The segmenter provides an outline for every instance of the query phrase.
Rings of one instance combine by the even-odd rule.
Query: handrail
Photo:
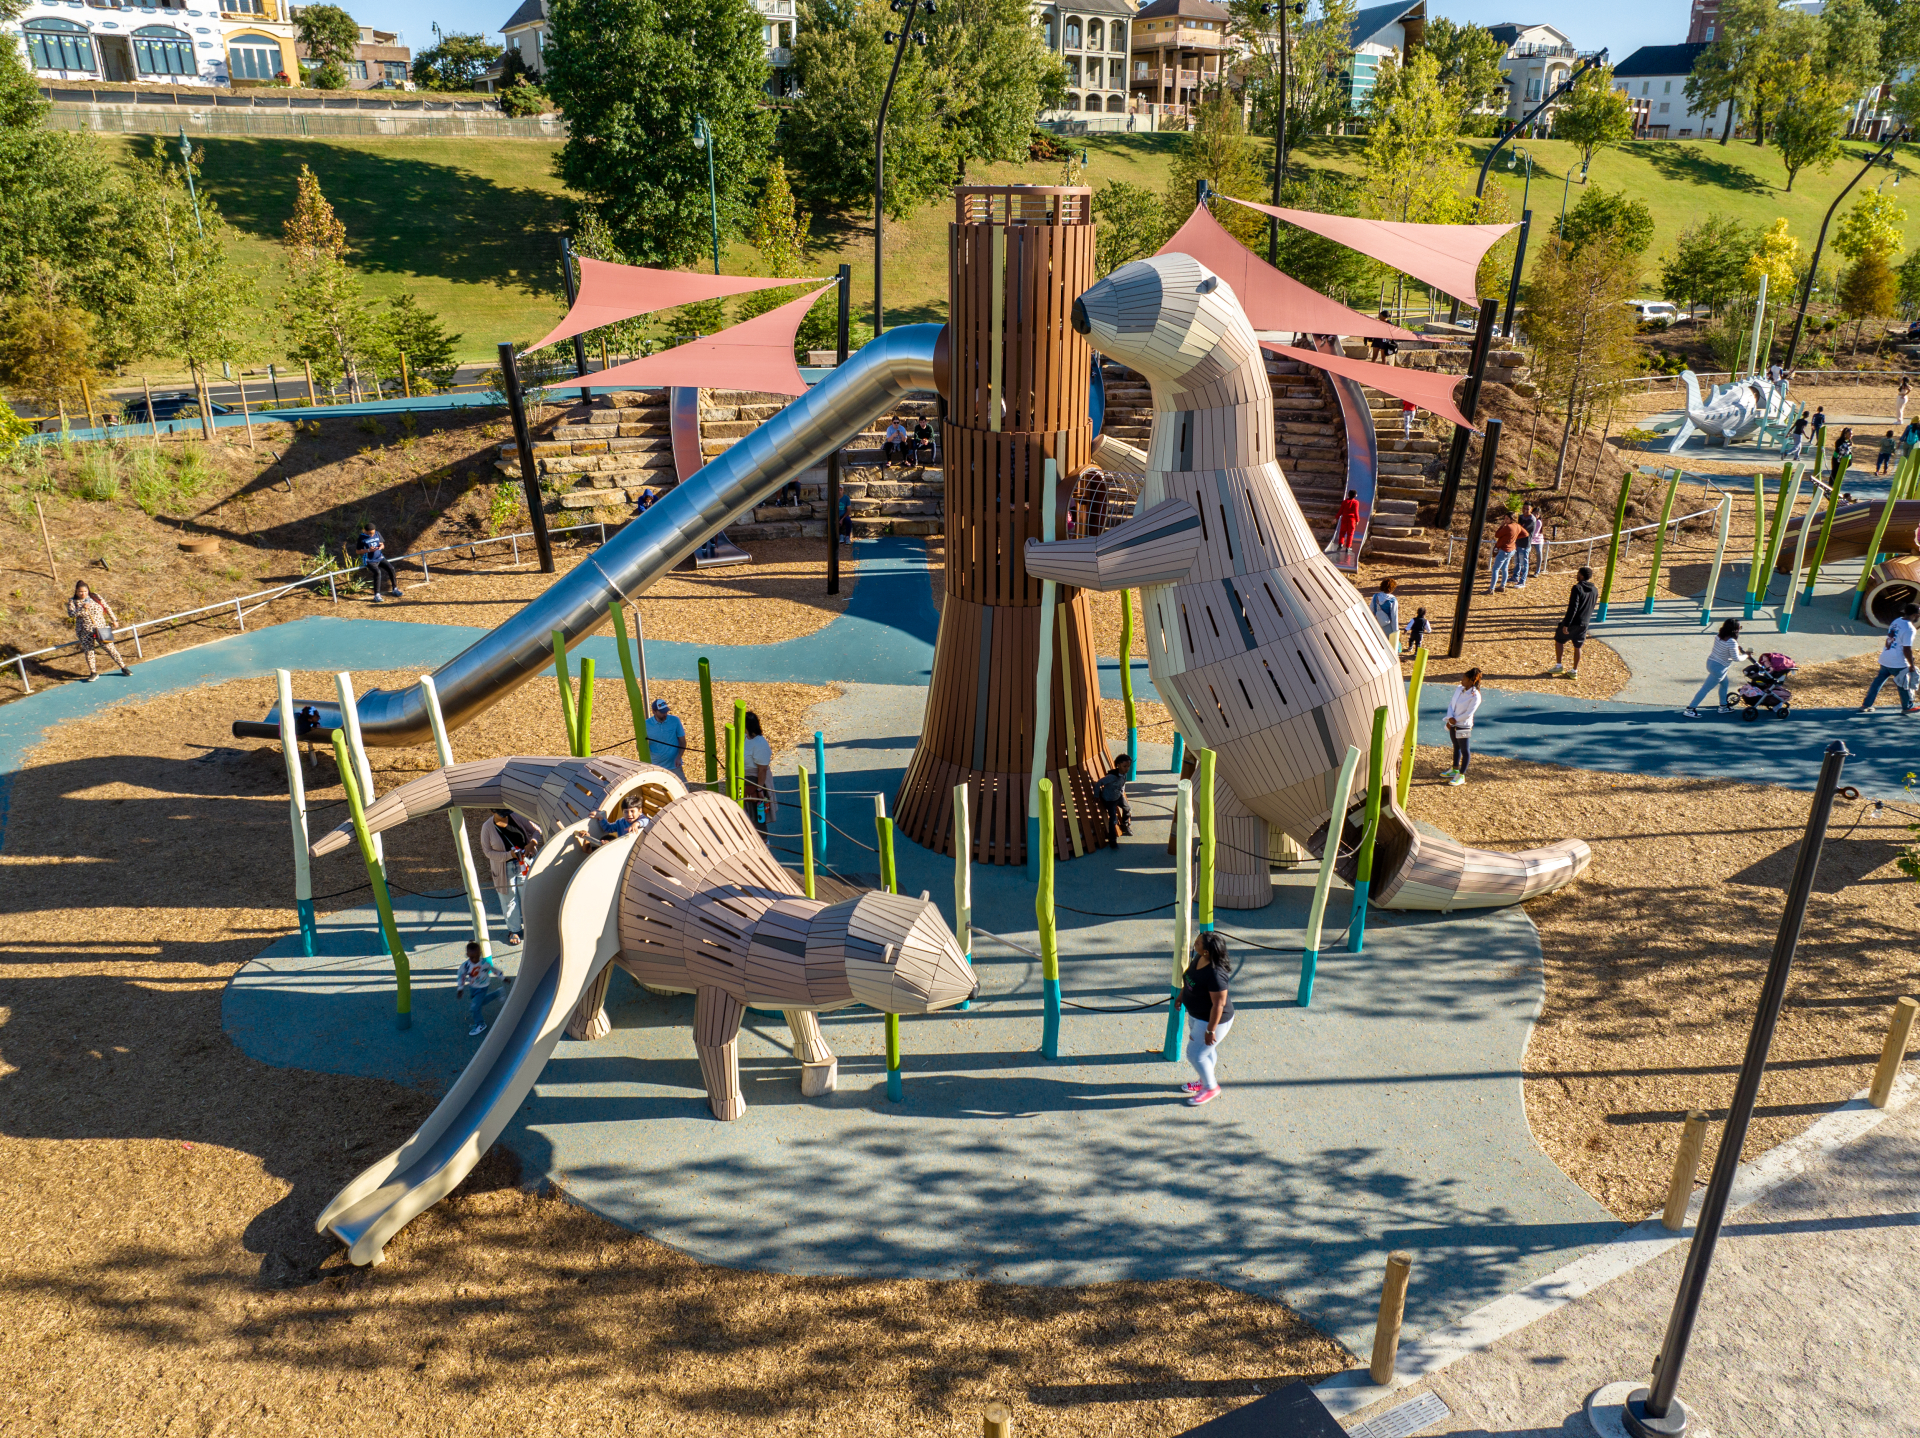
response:
[[[352,570],[329,568],[288,584],[109,630],[109,640],[124,635],[133,637],[137,658],[145,658],[140,642],[142,629],[150,633],[197,615],[233,609],[243,633],[245,614],[256,612],[280,596],[327,581],[332,601],[338,603],[337,581]],[[475,550],[482,545],[502,543],[511,544],[516,565],[519,561],[518,540],[534,537],[530,529],[414,552],[393,558],[392,564],[418,563],[423,573],[422,585],[432,582],[427,559],[433,555]],[[24,662],[79,647],[78,639],[13,656],[7,662],[16,665],[25,693],[32,694]],[[598,528],[602,545],[606,542],[606,523],[593,522],[550,529],[548,533],[556,535]]]

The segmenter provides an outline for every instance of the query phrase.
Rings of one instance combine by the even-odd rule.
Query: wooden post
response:
[[[399,936],[384,873],[383,861],[376,849],[378,835],[369,834],[360,787],[355,779],[345,735],[336,730],[331,738],[337,766],[349,807],[355,833],[373,892],[381,926],[394,966],[397,986],[396,1026],[404,1030],[411,1028],[410,965]]]
[[[636,745],[637,756],[641,762],[650,762],[650,750],[646,740],[645,721],[648,710],[644,688],[636,675],[634,660],[630,651],[625,622],[625,605],[617,596],[611,609],[624,687],[626,693]]]
[[[306,388],[309,401],[309,407],[318,407],[317,397],[311,361],[303,361]]]
[[[240,373],[238,381],[238,390],[248,442],[250,450],[255,448],[255,437],[251,419],[251,413],[245,385],[245,373],[244,368]]]
[[[1408,721],[1403,742],[1400,769],[1396,779],[1396,802],[1404,808],[1408,798],[1415,757],[1417,738],[1419,706],[1426,664],[1429,651],[1423,647],[1416,652],[1408,685]]]
[[[1216,753],[1208,747],[1197,750],[1196,796],[1194,805],[1200,846],[1197,901],[1197,927],[1200,932],[1213,931],[1217,840],[1215,806],[1215,775]]]
[[[159,429],[157,417],[154,412],[150,383],[147,376],[143,375],[142,382],[147,410],[150,436],[150,443],[157,446]]]
[[[1133,639],[1133,594],[1131,590],[1123,590],[1119,596],[1122,608],[1120,676],[1128,750],[1128,777],[1130,782],[1138,780],[1138,725],[1131,671],[1131,650]]]
[[[815,771],[820,780],[817,852],[822,856],[826,855],[828,838],[827,805],[827,791],[825,783],[826,762],[824,739],[821,731],[814,732]]]
[[[293,841],[296,903],[303,957],[315,956],[317,943],[317,921],[312,895],[305,794],[294,717],[291,676],[288,670],[279,668],[276,672],[280,721],[280,734],[289,787],[289,815]]]
[[[1176,894],[1174,909],[1170,1004],[1162,1055],[1169,1062],[1177,1061],[1180,1055],[1179,1033],[1182,1014],[1180,999],[1192,940],[1193,807],[1193,780],[1182,779],[1177,783],[1174,814],[1174,878]]]
[[[1686,1215],[1706,1138],[1707,1118],[1705,1111],[1693,1109],[1686,1117],[1677,1149],[1667,1197],[1661,1221],[1667,1231],[1678,1232],[1684,1227]]]
[[[473,925],[474,941],[480,945],[483,956],[491,957],[491,944],[484,904],[462,809],[456,805],[447,811],[457,860],[469,905]],[[431,675],[421,675],[419,683],[432,728],[437,756],[443,768],[453,766],[454,760],[435,683]]]
[[[350,673],[343,671],[336,674],[336,690],[341,709],[342,725],[348,745],[348,751],[354,761],[362,792],[370,803],[375,797],[371,768],[362,739],[353,684]],[[374,833],[371,838],[374,855],[384,864],[384,848],[382,836]]]
[[[1013,1425],[1011,1412],[1007,1405],[997,1402],[988,1404],[983,1411],[982,1424],[982,1438],[1013,1438]]]
[[[816,883],[814,850],[812,840],[811,787],[809,774],[805,766],[798,766],[797,771],[797,782],[801,821],[802,871],[803,890],[807,898],[815,898]]]
[[[99,424],[89,382],[83,373],[81,380],[84,402],[90,428],[98,428]]]
[[[971,864],[972,860],[970,794],[968,786],[964,782],[955,785],[953,791],[953,832],[955,931],[956,942],[967,964],[971,968]],[[961,1010],[969,1010],[972,1002],[969,998],[956,1006]]]
[[[575,710],[575,746],[573,752],[575,757],[584,758],[591,754],[591,723],[596,660],[584,656],[580,662],[579,692]]]
[[[1876,1109],[1886,1107],[1909,1045],[1920,1005],[1912,997],[1901,997],[1894,1007],[1882,1052],[1869,1093],[1869,1101]]]
[[[1765,592],[1761,576],[1762,549],[1764,544],[1765,515],[1764,476],[1756,471],[1754,478],[1755,526],[1743,618],[1750,620],[1755,616],[1759,602],[1759,595]]]
[[[49,563],[49,575],[57,587],[60,583],[49,533],[44,516],[44,512],[37,494],[33,500],[43,538],[43,542]]]
[[[1620,553],[1621,534],[1631,490],[1632,472],[1628,471],[1623,475],[1616,507],[1616,513],[1610,540],[1606,565],[1595,622],[1604,622],[1608,616],[1610,597]]]
[[[1042,1055],[1049,1060],[1057,1059],[1061,1008],[1061,1000],[1054,904],[1054,851],[1053,784],[1043,777],[1039,782],[1039,797],[1042,815],[1038,830],[1038,846],[1040,851],[1039,878],[1036,888],[1035,907],[1042,963],[1043,1005]]]
[[[1354,780],[1360,757],[1358,748],[1350,745],[1343,759],[1334,788],[1327,832],[1303,942],[1303,956],[1296,997],[1297,1002],[1302,1009],[1310,1005],[1316,974],[1325,913]]]
[[[554,657],[554,666],[559,695],[561,714],[566,735],[569,755],[577,757],[577,730],[566,647],[562,631],[557,628],[551,631],[551,645]]]
[[[710,662],[705,656],[697,660],[701,702],[705,767],[704,780],[709,791],[718,791],[718,760]],[[824,788],[824,767],[820,765],[822,776],[822,815],[825,811]]]
[[[1374,1383],[1385,1386],[1394,1379],[1399,1337],[1404,1317],[1405,1297],[1410,1278],[1411,1254],[1403,1250],[1389,1253],[1383,1284],[1369,1373]]]
[[[1382,808],[1386,706],[1377,706],[1374,713],[1369,759],[1369,779],[1365,825],[1357,853],[1356,874],[1352,915],[1348,935],[1348,952],[1357,954],[1363,951],[1366,915],[1372,864]]]
[[[399,363],[403,387],[403,394],[405,398],[411,399],[410,373],[406,354],[403,350],[399,354]]]
[[[1100,721],[1089,597],[1083,589],[1052,590],[1058,608],[1043,605],[1042,583],[1024,567],[1027,541],[1046,537],[1063,494],[1091,461],[1092,429],[1086,394],[1092,348],[1071,323],[1072,300],[1094,280],[1091,191],[1080,187],[958,186],[950,243],[949,395],[941,443],[949,500],[944,598],[924,727],[899,789],[895,813],[902,833],[938,853],[952,840],[947,810],[953,785],[966,781],[978,806],[972,834],[978,863],[1030,865],[1037,773],[1057,781],[1063,767],[1071,782],[1057,793],[1058,840],[1095,831],[1103,817],[1092,787],[1113,765]],[[1030,682],[1042,643],[1051,646],[1055,661]],[[980,697],[991,694],[1004,701],[980,707]]]
[[[1662,509],[1659,525],[1655,532],[1654,547],[1647,591],[1643,603],[1643,613],[1650,614],[1654,613],[1654,605],[1667,535],[1667,530],[1680,478],[1680,472],[1677,468],[1672,471]]]
[[[1710,623],[1730,530],[1733,499],[1731,494],[1722,495],[1719,508],[1718,541],[1715,558],[1711,567],[1708,584],[1701,601],[1701,621],[1703,625]]]

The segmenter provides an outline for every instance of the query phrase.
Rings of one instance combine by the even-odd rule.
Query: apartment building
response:
[[[1516,123],[1569,78],[1582,56],[1565,33],[1550,25],[1505,23],[1486,27],[1503,49],[1500,67],[1506,78],[1500,113],[1503,124]],[[1536,120],[1535,133],[1544,134],[1551,125],[1551,109]]]
[[[51,80],[212,85],[224,83],[227,76],[220,12],[211,8],[189,8],[185,0],[29,0],[16,19],[3,29],[19,45],[39,78]]]
[[[1136,12],[1131,0],[1075,0],[1071,3],[1048,3],[1038,0],[1031,6],[1035,24],[1047,48],[1062,59],[1067,71],[1068,92],[1063,110],[1042,114],[1042,120],[1073,119],[1088,113],[1124,113],[1128,110],[1132,52],[1132,25]]]
[[[1627,97],[1635,112],[1637,138],[1679,139],[1720,135],[1726,121],[1731,102],[1724,102],[1703,112],[1692,109],[1685,96],[1685,87],[1696,60],[1709,43],[1704,41],[1674,45],[1641,47],[1614,68],[1613,88]]]
[[[1232,74],[1233,44],[1228,35],[1230,11],[1215,0],[1152,0],[1136,12],[1131,25],[1131,66],[1127,74],[1130,96],[1144,104],[1186,106],[1197,103],[1208,88],[1222,83]]]

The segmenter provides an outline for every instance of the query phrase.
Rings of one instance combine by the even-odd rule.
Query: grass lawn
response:
[[[462,335],[461,357],[487,359],[500,339],[531,340],[564,311],[555,252],[571,211],[569,196],[551,170],[556,144],[525,140],[382,138],[342,139],[226,138],[206,140],[205,187],[242,236],[241,257],[256,267],[265,299],[259,335],[270,354],[278,324],[270,303],[280,284],[279,233],[292,208],[297,167],[310,164],[347,229],[352,255],[375,299],[410,290]],[[1872,148],[1849,143],[1846,158],[1825,174],[1803,171],[1790,195],[1776,152],[1744,142],[1638,141],[1596,154],[1589,183],[1627,191],[1649,205],[1657,225],[1642,288],[1655,293],[1658,260],[1687,226],[1714,212],[1762,226],[1782,215],[1810,249],[1826,207]],[[949,204],[942,200],[886,227],[886,292],[889,324],[945,318]],[[1125,180],[1162,190],[1181,136],[1116,134],[1086,137],[1085,184]],[[811,255],[819,274],[852,264],[855,314],[871,316],[872,234],[870,213],[815,215]],[[1535,158],[1533,208],[1544,229],[1559,210],[1562,176],[1579,161],[1574,145],[1534,140],[1521,146]],[[1361,173],[1364,140],[1318,137],[1295,147],[1297,164]],[[971,183],[1059,183],[1061,166],[1053,161],[981,165],[968,177]],[[730,273],[758,270],[758,253],[739,241],[726,247],[721,264]],[[1518,214],[1524,171],[1508,172],[1502,157],[1488,183],[1507,186]],[[152,137],[100,137],[120,154],[162,142]],[[1906,223],[1908,249],[1920,244],[1919,211]],[[1918,151],[1902,150],[1902,175],[1913,175]],[[1489,141],[1469,144],[1475,166]]]

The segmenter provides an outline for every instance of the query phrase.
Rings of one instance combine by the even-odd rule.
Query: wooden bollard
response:
[[[982,1423],[982,1438],[1012,1438],[1013,1430],[1011,1409],[1004,1403],[995,1402],[987,1405],[983,1412]]]
[[[1883,1049],[1869,1093],[1869,1101],[1875,1108],[1885,1108],[1911,1039],[1916,1017],[1920,1012],[1920,1004],[1912,997],[1903,997],[1895,1004]]]
[[[1393,1381],[1399,1338],[1403,1320],[1406,1294],[1410,1278],[1411,1254],[1403,1250],[1389,1253],[1382,1289],[1373,1354],[1369,1372],[1374,1383],[1383,1386]]]
[[[1676,1232],[1683,1228],[1706,1137],[1707,1115],[1703,1110],[1692,1110],[1686,1117],[1676,1155],[1667,1198],[1661,1221],[1664,1228]]]

